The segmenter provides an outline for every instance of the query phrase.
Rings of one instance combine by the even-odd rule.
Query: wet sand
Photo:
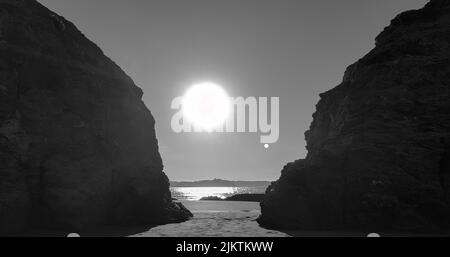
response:
[[[256,220],[260,213],[259,203],[255,202],[214,201],[180,201],[195,215],[192,219],[183,223],[173,224],[169,224],[155,227],[145,232],[133,235],[137,237],[285,237],[290,235],[279,231],[265,229],[259,226]]]

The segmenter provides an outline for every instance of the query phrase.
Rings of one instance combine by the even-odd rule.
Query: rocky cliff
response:
[[[268,188],[265,199],[261,204],[262,212],[258,223],[269,227],[293,229],[319,229],[387,231],[448,231],[450,227],[450,21],[450,0],[432,0],[422,9],[405,12],[396,17],[391,23],[376,39],[376,46],[371,52],[347,69],[342,83],[335,88],[322,94],[310,128],[305,134],[308,153],[307,158],[286,164],[279,179]]]
[[[30,228],[75,231],[103,225],[122,225],[155,224],[188,219],[190,213],[180,205],[171,202],[168,179],[164,173],[154,128],[155,121],[141,99],[143,93],[119,67],[102,53],[101,49],[91,42],[71,23],[33,0],[0,0],[0,233],[10,233]]]

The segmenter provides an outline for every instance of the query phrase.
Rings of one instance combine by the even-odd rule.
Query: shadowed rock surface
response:
[[[371,52],[347,69],[342,83],[334,89],[322,94],[309,131],[305,132],[308,154],[306,158],[284,166],[280,179],[269,187],[261,204],[262,214],[259,218],[259,223],[268,227],[291,229],[301,229],[395,231],[449,231],[450,227],[450,112],[450,0],[433,0],[422,9],[405,12],[396,17],[391,23],[376,39],[376,46]]]
[[[47,9],[34,0],[0,0],[0,234],[16,232],[31,228],[74,231],[105,225],[158,224],[186,220],[192,214],[180,204],[171,202],[168,178],[164,173],[154,128],[155,121],[141,99],[143,93],[119,67],[102,53],[101,49],[85,37],[73,24]]]
[[[259,202],[263,199],[265,195],[263,194],[237,194],[224,198],[226,199],[223,199],[217,196],[209,196],[201,198],[200,200],[207,201],[235,201],[254,202]]]

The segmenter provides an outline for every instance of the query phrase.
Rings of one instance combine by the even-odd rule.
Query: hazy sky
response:
[[[374,47],[374,39],[395,15],[403,11],[422,7],[427,0],[242,0],[65,0],[39,0],[42,4],[73,22],[90,39],[100,46],[106,54],[122,67],[144,91],[144,101],[155,117],[158,140],[167,175],[173,180],[189,180],[219,178],[238,180],[273,180],[278,177],[283,166],[289,162],[306,156],[304,133],[310,125],[319,94],[332,88],[340,83],[346,67],[360,58]],[[280,96],[280,139],[267,150],[261,145],[258,134],[238,133],[221,134],[213,133],[196,134],[174,133],[170,126],[171,118],[175,111],[169,107],[174,97],[183,95],[193,82],[211,81],[222,85],[230,96]]]

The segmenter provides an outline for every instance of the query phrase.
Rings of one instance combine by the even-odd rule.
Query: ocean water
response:
[[[194,201],[199,200],[204,197],[215,196],[223,199],[230,196],[237,194],[260,193],[264,193],[267,187],[263,186],[261,187],[171,187],[170,189],[173,197],[179,200],[183,200]]]

